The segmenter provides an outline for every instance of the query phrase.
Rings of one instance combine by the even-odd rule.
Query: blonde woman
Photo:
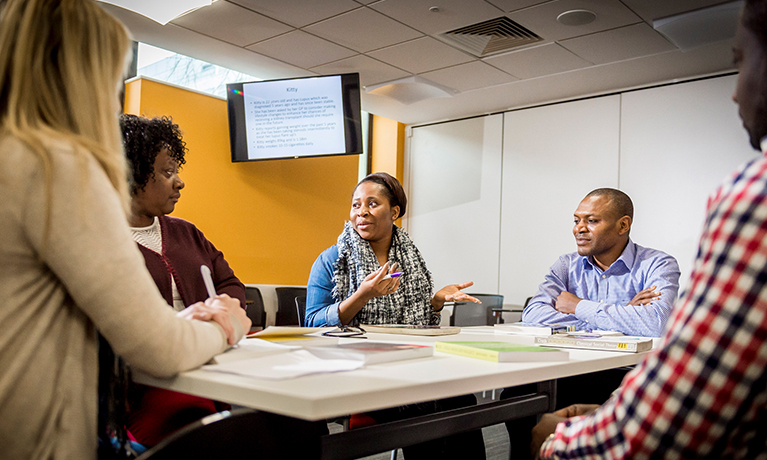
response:
[[[0,444],[3,458],[96,458],[97,439],[97,329],[131,366],[161,377],[198,366],[240,339],[251,325],[238,301],[224,295],[196,304],[177,314],[169,308],[157,289],[128,230],[125,214],[129,202],[118,122],[118,90],[130,42],[124,27],[90,0],[8,0],[0,3],[0,236],[0,423]]]

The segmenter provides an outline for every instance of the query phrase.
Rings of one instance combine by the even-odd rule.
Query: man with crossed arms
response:
[[[583,199],[574,213],[573,233],[577,244],[577,252],[565,254],[553,265],[523,313],[522,321],[536,323],[556,323],[576,326],[578,330],[597,329],[618,331],[628,335],[645,336],[660,336],[677,295],[680,272],[676,259],[666,253],[637,245],[629,237],[633,216],[633,205],[630,198],[624,192],[610,188],[600,188],[591,192]],[[603,403],[619,385],[628,369],[622,368],[564,378],[558,381],[557,407],[565,407],[576,402]],[[531,428],[536,424],[536,417],[526,417],[505,423],[510,437],[512,458],[527,459]],[[535,384],[506,388],[502,394],[502,399],[536,392]]]
[[[600,188],[589,193],[581,202],[575,212],[573,232],[578,252],[562,255],[551,268],[544,281],[523,312],[522,320],[526,322],[575,325],[578,330],[594,329],[613,330],[629,335],[656,337],[660,336],[677,295],[680,272],[676,259],[666,253],[637,245],[629,237],[633,216],[633,205],[630,198],[622,191],[609,188]]]

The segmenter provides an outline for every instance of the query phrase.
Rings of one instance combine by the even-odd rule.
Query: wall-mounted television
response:
[[[227,84],[227,100],[232,162],[329,155],[360,154],[363,149],[360,96],[359,73]]]

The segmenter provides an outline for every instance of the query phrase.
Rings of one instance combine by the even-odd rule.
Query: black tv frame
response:
[[[363,154],[363,147],[359,74],[357,73],[326,75],[258,81],[254,82],[242,82],[227,84],[227,103],[231,154],[232,162],[268,161],[277,159],[306,158],[325,156]],[[264,158],[248,158],[245,116],[245,104],[243,90],[243,85],[254,84],[265,82],[299,80],[326,77],[341,77],[343,116],[345,143],[345,152],[326,152],[313,155],[301,155],[279,156]]]

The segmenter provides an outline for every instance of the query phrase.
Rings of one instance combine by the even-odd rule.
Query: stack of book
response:
[[[548,336],[541,336],[535,337],[535,343],[546,347],[571,348],[614,351],[634,353],[650,350],[653,345],[653,338],[618,335],[604,335],[596,331],[589,333],[559,334]]]

